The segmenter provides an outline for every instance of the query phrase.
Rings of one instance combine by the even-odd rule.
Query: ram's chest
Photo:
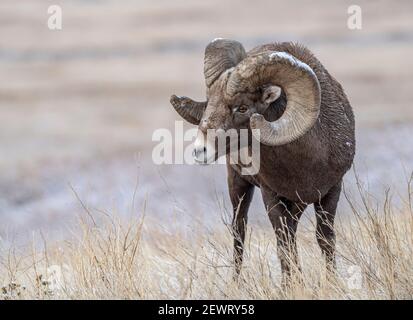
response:
[[[260,175],[259,172],[256,174],[250,175],[252,174],[246,174],[246,169],[248,169],[250,167],[245,165],[240,164],[236,163],[238,164],[230,164],[230,167],[236,172],[237,172],[240,177],[246,181],[256,186],[256,187],[260,187],[261,183],[260,179],[259,178]],[[227,163],[229,163],[228,161],[228,157],[227,159]]]
[[[305,150],[304,146],[301,148],[277,148],[271,149],[262,148],[260,157],[259,170],[257,174],[249,175],[244,174],[246,166],[239,164],[234,164],[230,166],[245,180],[258,187],[268,189],[280,195],[293,201],[300,201],[300,199],[309,202],[316,201],[319,197],[327,192],[331,186],[338,182],[344,173],[342,170],[335,170],[337,167],[329,162],[330,158],[322,149]]]

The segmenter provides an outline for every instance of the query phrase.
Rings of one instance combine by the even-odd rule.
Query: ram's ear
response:
[[[281,93],[282,92],[281,87],[274,85],[267,85],[269,86],[265,86],[262,91],[262,97],[261,99],[264,104],[268,107],[269,105],[280,97]]]

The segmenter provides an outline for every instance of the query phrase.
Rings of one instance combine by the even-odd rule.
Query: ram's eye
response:
[[[240,113],[244,113],[248,111],[248,107],[244,105],[239,106],[236,110],[236,111]]]

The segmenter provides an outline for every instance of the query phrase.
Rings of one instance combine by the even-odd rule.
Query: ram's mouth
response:
[[[194,162],[199,165],[209,165],[214,163],[218,158],[217,152],[214,153],[216,154],[210,154],[204,153],[200,155],[196,156],[195,152],[194,151],[193,156]]]
[[[212,162],[198,160],[197,158],[194,158],[194,160],[197,165],[201,165],[206,166],[211,164]]]
[[[209,165],[215,162],[216,158],[215,156],[207,158],[205,155],[203,158],[194,157],[194,160],[196,164],[201,165]]]

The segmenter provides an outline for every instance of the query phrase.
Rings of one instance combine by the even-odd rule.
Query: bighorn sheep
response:
[[[292,261],[298,266],[295,237],[299,219],[308,204],[313,204],[316,212],[316,238],[327,263],[328,270],[333,271],[335,267],[335,235],[333,225],[343,177],[352,164],[355,152],[354,118],[351,107],[341,86],[328,72],[314,55],[302,45],[291,43],[275,43],[259,46],[246,53],[240,42],[224,39],[215,39],[205,49],[204,72],[207,89],[207,102],[196,102],[186,97],[171,96],[171,103],[177,112],[186,120],[198,126],[198,137],[195,143],[194,155],[198,163],[208,163],[217,159],[218,155],[213,142],[206,141],[206,129],[260,129],[260,169],[257,175],[245,176],[240,174],[241,165],[227,163],[229,191],[234,213],[233,226],[235,275],[240,274],[248,209],[253,196],[254,186],[261,188],[262,197],[277,238],[278,254],[281,264],[284,280],[292,274]]]

